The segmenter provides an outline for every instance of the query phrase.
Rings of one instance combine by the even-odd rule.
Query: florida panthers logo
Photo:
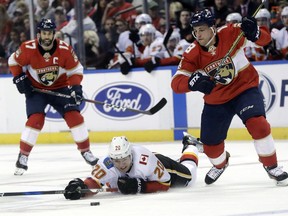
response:
[[[48,86],[50,86],[57,80],[58,76],[58,66],[50,66],[50,67],[39,69],[38,68],[37,72],[39,79],[43,85]]]
[[[212,77],[214,77],[216,82],[222,84],[222,85],[226,85],[230,84],[233,80],[235,76],[235,68],[231,58],[229,57],[228,56],[224,62],[222,62],[223,60],[221,59],[206,66],[204,69],[208,75],[209,74]],[[218,66],[221,65],[220,67]]]

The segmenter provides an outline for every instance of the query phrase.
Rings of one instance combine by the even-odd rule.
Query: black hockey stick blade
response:
[[[110,107],[122,109],[124,111],[126,110],[134,112],[148,115],[152,115],[159,111],[160,110],[166,105],[167,101],[165,98],[163,98],[154,106],[149,110],[143,110],[135,109],[127,107],[119,106],[112,104],[107,103],[102,101],[93,100],[84,98],[83,101],[96,104],[103,105]],[[51,95],[59,97],[67,98],[71,98],[72,96],[53,91],[47,90],[45,89],[33,88],[34,91],[37,92]]]
[[[0,192],[0,197],[15,196],[19,196],[36,195],[48,195],[59,194],[63,194],[67,191],[63,190],[51,190],[49,191],[35,191],[17,192]],[[94,192],[92,193],[105,192],[116,192],[119,190],[116,188],[100,188],[98,189],[81,189],[81,193]]]
[[[166,98],[162,98],[157,104],[148,111],[150,114],[151,115],[155,114],[156,113],[164,107],[167,103],[167,102]]]

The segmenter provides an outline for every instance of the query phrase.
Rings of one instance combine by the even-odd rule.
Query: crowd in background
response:
[[[127,74],[133,67],[144,67],[147,72],[151,72],[156,67],[160,65],[177,65],[184,51],[194,39],[189,22],[192,13],[203,8],[209,8],[215,16],[217,28],[227,23],[241,22],[242,17],[252,15],[260,4],[262,0],[195,0],[169,1],[169,21],[165,15],[165,0],[148,0],[148,12],[143,14],[143,7],[137,7],[142,4],[142,0],[83,0],[83,34],[86,56],[84,64],[86,68],[102,69],[113,68],[119,68],[123,74]],[[255,61],[288,59],[288,0],[270,0],[266,8],[261,9],[256,17],[258,25],[266,25],[271,31],[271,35],[273,39],[267,47],[258,47],[253,44],[247,45],[245,52],[250,61]],[[8,73],[7,60],[10,55],[17,50],[21,43],[31,39],[30,32],[29,0],[0,0],[0,73]],[[43,18],[51,18],[57,26],[56,36],[68,43],[77,51],[77,15],[74,0],[35,0],[35,10],[34,14],[35,26]],[[166,30],[168,21],[170,28]],[[123,10],[127,12],[121,14]]]

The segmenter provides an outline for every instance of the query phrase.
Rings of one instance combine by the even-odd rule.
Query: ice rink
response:
[[[211,167],[210,163],[204,154],[200,154],[199,161],[198,178],[195,186],[191,188],[177,189],[172,189],[167,192],[150,194],[124,195],[108,192],[103,192],[89,198],[75,201],[66,200],[63,195],[47,195],[0,197],[0,216],[30,215],[47,216],[59,215],[72,216],[87,216],[91,215],[100,216],[108,215],[139,216],[194,216],[205,215],[214,216],[218,215],[226,216],[288,215],[288,187],[277,187],[264,170],[259,162],[252,142],[226,142],[226,149],[231,153],[230,165],[224,173],[215,184],[208,186],[204,183],[205,174]],[[14,176],[15,163],[20,146],[16,145],[0,145],[0,192],[14,192],[48,190],[63,190],[69,181],[76,177],[84,178],[90,175],[90,168],[84,161],[74,144],[52,145],[35,145],[28,162],[29,170],[22,176]],[[169,143],[134,143],[144,145],[148,148],[175,159],[179,158],[182,147],[181,142],[173,142]],[[279,164],[288,170],[288,141],[276,141],[276,145]],[[91,148],[94,154],[98,156],[107,155],[108,143],[104,144],[92,144]],[[90,202],[96,202],[100,201],[100,206],[90,206]]]

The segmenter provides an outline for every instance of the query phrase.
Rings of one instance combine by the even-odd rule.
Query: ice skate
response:
[[[270,178],[275,180],[276,181],[276,185],[279,186],[287,186],[288,184],[288,176],[287,172],[286,172],[281,169],[283,168],[278,166],[266,167],[264,165],[264,169],[265,169],[267,173]]]
[[[207,184],[211,184],[215,182],[222,174],[228,166],[229,164],[229,159],[230,155],[229,152],[226,151],[226,158],[227,162],[223,168],[219,169],[214,166],[212,167],[206,175],[205,179],[205,183]]]
[[[199,153],[203,153],[204,151],[203,147],[203,143],[196,138],[186,132],[183,132],[184,138],[183,136],[182,143],[183,145],[182,154],[186,148],[187,150],[187,148],[189,145],[193,145],[197,147]]]
[[[23,175],[24,172],[28,170],[27,161],[28,163],[28,156],[24,155],[20,153],[19,152],[18,158],[16,164],[16,168],[14,174],[15,175]]]
[[[92,166],[96,165],[99,159],[94,156],[90,150],[89,150],[85,152],[82,152],[81,154],[84,159],[85,159],[86,163],[87,163]]]

